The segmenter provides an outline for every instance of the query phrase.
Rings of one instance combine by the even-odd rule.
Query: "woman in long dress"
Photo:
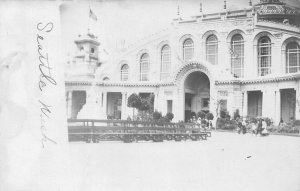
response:
[[[265,120],[263,120],[262,123],[262,130],[261,134],[262,136],[266,136],[269,135],[267,128],[267,124]]]

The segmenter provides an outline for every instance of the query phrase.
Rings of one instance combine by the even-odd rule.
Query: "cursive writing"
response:
[[[40,119],[41,123],[40,125],[42,138],[41,140],[43,148],[45,147],[45,142],[49,141],[50,142],[54,144],[57,144],[57,142],[55,141],[46,134],[47,129],[46,126],[46,122],[45,118],[49,118],[50,113],[51,115],[51,109],[50,111],[51,106],[47,105],[43,102],[39,100],[40,105],[41,103],[40,111],[41,109]]]
[[[38,31],[36,40],[37,42],[37,49],[39,61],[38,68],[40,72],[38,85],[40,92],[43,92],[42,96],[47,93],[43,90],[48,84],[53,85],[58,85],[56,81],[52,75],[51,70],[53,69],[50,65],[49,61],[49,57],[48,53],[45,48],[43,42],[45,42],[46,38],[46,34],[51,32],[52,31],[54,26],[52,22],[48,22],[47,24],[43,24],[41,22],[37,24],[37,29]],[[52,112],[51,111],[51,106],[44,101],[38,100],[38,101],[40,105],[40,122],[41,138],[42,146],[44,149],[46,141],[47,142],[49,142],[53,144],[57,144],[57,143],[54,139],[49,137],[46,132],[47,132],[47,127],[48,121],[51,117]]]
[[[44,39],[43,35],[37,34],[38,53],[38,54],[39,54],[39,68],[40,74],[39,83],[39,87],[40,91],[43,91],[43,88],[46,87],[47,83],[48,82],[52,84],[53,85],[57,85],[57,83],[53,77],[52,76],[51,72],[52,68],[50,66],[47,52],[44,53],[43,50],[42,42]],[[37,28],[39,32],[44,32],[48,33],[52,31],[53,27],[53,23],[51,22],[50,22],[45,25],[41,24],[43,23],[38,23],[37,26]]]

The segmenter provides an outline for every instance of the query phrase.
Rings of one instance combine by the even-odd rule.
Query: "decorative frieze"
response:
[[[279,33],[275,33],[273,34],[275,38],[280,39],[283,35],[283,33],[281,32]]]

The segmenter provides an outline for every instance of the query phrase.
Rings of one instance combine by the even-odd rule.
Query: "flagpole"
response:
[[[88,22],[88,35],[90,31],[89,25],[90,23],[90,7],[89,5],[89,9]]]
[[[91,9],[90,4],[90,0],[88,1],[89,5],[88,16],[88,35],[90,32],[90,13]]]

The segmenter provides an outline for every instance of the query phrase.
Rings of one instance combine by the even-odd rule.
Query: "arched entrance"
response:
[[[196,114],[200,111],[208,112],[209,111],[210,95],[210,81],[208,76],[204,73],[200,71],[195,71],[191,73],[185,78],[184,85],[184,103],[185,117],[185,121],[188,121],[192,116]]]

